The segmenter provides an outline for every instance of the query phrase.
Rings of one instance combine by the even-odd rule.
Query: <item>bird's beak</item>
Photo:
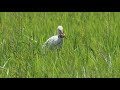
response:
[[[66,38],[65,34],[63,32],[63,38]]]
[[[61,32],[60,30],[60,34],[62,35],[62,38],[66,38],[66,37],[64,33],[65,32]]]

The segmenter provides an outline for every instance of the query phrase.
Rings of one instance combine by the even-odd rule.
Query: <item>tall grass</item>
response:
[[[120,40],[119,36],[120,32],[120,13],[116,12],[1,12],[0,15],[0,77],[9,78],[38,78],[36,77],[43,78],[102,78],[111,78],[120,77]],[[59,52],[55,51],[44,54],[43,53],[41,48],[43,44],[48,38],[57,33],[57,25],[62,25],[67,38],[64,39],[63,48]]]

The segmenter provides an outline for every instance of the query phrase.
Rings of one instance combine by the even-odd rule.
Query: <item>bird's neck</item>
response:
[[[63,36],[59,34],[58,37],[59,38],[61,38],[62,40]]]

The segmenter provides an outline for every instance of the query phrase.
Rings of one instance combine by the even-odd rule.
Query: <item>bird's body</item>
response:
[[[62,38],[58,38],[58,35],[56,35],[51,37],[44,43],[43,48],[49,47],[51,50],[54,49],[62,48],[63,40]]]
[[[63,32],[63,27],[62,26],[58,26],[58,35],[55,35],[51,37],[46,41],[42,47],[42,48],[46,48],[47,47],[51,49],[51,50],[56,49],[62,48],[63,40],[63,39],[65,36],[65,34]]]

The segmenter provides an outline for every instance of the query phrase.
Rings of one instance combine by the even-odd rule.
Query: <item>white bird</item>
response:
[[[47,47],[51,49],[51,50],[56,49],[62,48],[63,43],[63,39],[65,36],[64,32],[63,31],[63,27],[62,26],[58,26],[57,31],[58,29],[58,35],[55,35],[51,37],[46,41],[42,47],[42,48],[46,48]]]

